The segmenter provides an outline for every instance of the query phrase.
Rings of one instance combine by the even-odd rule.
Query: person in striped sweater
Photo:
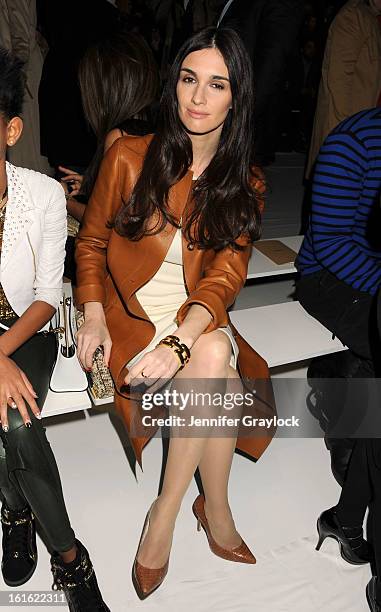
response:
[[[329,134],[320,150],[313,179],[311,212],[308,229],[296,261],[299,274],[297,293],[302,306],[325,326],[347,346],[351,367],[345,374],[349,377],[367,378],[378,376],[381,351],[380,335],[377,329],[377,297],[381,283],[381,216],[380,205],[381,183],[381,107],[358,112],[345,120]],[[375,573],[381,577],[381,524],[379,516],[381,505],[381,440],[375,431],[375,439],[326,439],[327,446],[331,450],[333,474],[343,487],[340,499],[336,506],[322,513],[318,521],[319,549],[326,536],[334,537],[340,544],[342,555],[349,563],[360,564],[372,561],[372,552],[363,536],[362,526],[366,510],[370,506],[369,520],[375,557]],[[352,387],[333,401],[347,424],[352,422],[354,432],[367,404],[367,384]],[[367,598],[372,612],[381,612],[381,582],[374,575],[367,587]],[[355,396],[354,391],[360,389],[362,394]],[[334,377],[343,375],[333,372]]]
[[[344,376],[350,369],[350,376],[359,378],[374,377],[375,365],[381,355],[379,336],[376,332],[375,296],[381,284],[381,244],[379,199],[381,187],[381,108],[375,108],[360,112],[343,121],[329,134],[320,150],[313,179],[311,212],[307,231],[296,262],[300,277],[298,284],[298,298],[305,309],[329,329],[351,350],[345,355],[321,359],[332,371],[332,362],[345,361]],[[354,442],[349,439],[338,440],[326,437],[327,446],[331,452],[332,470],[336,479],[342,484]],[[351,411],[346,405],[346,414],[352,413],[351,420],[355,418],[356,409]],[[342,376],[334,369],[333,376]],[[334,398],[331,404],[338,405]]]
[[[381,235],[380,228],[381,216],[379,203],[381,188],[381,108],[373,108],[356,114],[340,123],[327,137],[319,153],[312,188],[312,205],[308,228],[295,264],[300,274],[298,285],[298,298],[305,309],[334,333],[358,359],[362,377],[373,376],[380,346],[377,334],[370,333],[375,327],[375,296],[381,284]]]
[[[353,292],[370,302],[381,284],[381,235],[378,227],[374,226],[376,211],[379,207],[379,199],[381,187],[381,107],[360,112],[340,123],[329,135],[320,150],[313,181],[312,198],[312,206],[309,227],[297,258],[297,266],[302,278],[315,274],[332,276],[339,287],[342,283]],[[364,346],[358,351],[370,359],[370,349]]]

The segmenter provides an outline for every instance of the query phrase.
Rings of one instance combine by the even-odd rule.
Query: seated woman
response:
[[[174,62],[161,101],[159,127],[154,137],[122,137],[111,147],[104,159],[84,217],[77,244],[77,301],[84,305],[85,321],[78,333],[78,352],[83,365],[90,368],[95,349],[101,344],[117,388],[116,405],[127,424],[138,461],[150,434],[139,428],[140,414],[134,391],[143,376],[150,390],[170,379],[173,391],[193,381],[198,387],[241,386],[239,372],[246,379],[263,379],[257,408],[274,415],[273,399],[266,363],[246,344],[229,323],[227,312],[245,282],[252,243],[258,235],[260,217],[259,192],[263,190],[263,181],[252,173],[250,162],[253,87],[250,61],[238,35],[232,30],[209,28],[195,35],[183,45]],[[270,442],[273,432],[246,438],[216,430],[216,435],[199,435],[194,429],[190,438],[182,436],[172,428],[162,491],[149,511],[133,568],[133,581],[139,597],[145,598],[159,586],[166,575],[175,521],[184,495],[197,467],[200,473],[205,496],[198,496],[193,506],[193,512],[206,533],[213,553],[228,560],[255,564],[255,558],[236,530],[228,501],[228,481],[235,446],[257,459]],[[204,416],[214,413],[210,404],[200,410]]]
[[[59,169],[65,176],[61,179],[67,195],[68,213],[80,222],[85,210],[85,204],[75,199],[78,195],[87,200],[92,192],[103,156],[116,139],[124,135],[144,135],[152,132],[152,105],[158,92],[158,72],[153,55],[147,43],[139,34],[121,31],[88,48],[80,63],[78,72],[81,96],[85,116],[97,139],[97,147],[93,158],[84,176],[60,165]],[[66,187],[70,185],[70,194]]]
[[[0,239],[1,249],[0,325],[0,488],[3,499],[1,513],[3,552],[1,570],[5,583],[10,586],[19,586],[26,583],[34,573],[37,563],[35,516],[45,533],[52,552],[51,563],[56,588],[64,590],[71,612],[84,612],[90,610],[109,610],[102,598],[87,550],[75,537],[68,518],[56,463],[41,420],[41,410],[48,392],[50,376],[56,357],[56,341],[54,333],[48,333],[50,321],[62,297],[62,280],[66,231],[66,210],[63,190],[56,181],[32,170],[16,167],[6,162],[7,147],[15,145],[21,134],[23,125],[20,117],[23,95],[22,63],[4,50],[0,48]]]
[[[62,184],[66,193],[68,217],[68,237],[66,248],[65,275],[75,283],[74,240],[95,182],[103,156],[115,140],[126,134],[144,135],[152,131],[152,112],[151,108],[157,94],[158,86],[158,72],[153,55],[148,45],[140,35],[122,31],[108,37],[89,48],[81,60],[78,74],[84,114],[97,139],[97,147],[92,160],[84,176],[62,166],[58,169],[63,173]]]

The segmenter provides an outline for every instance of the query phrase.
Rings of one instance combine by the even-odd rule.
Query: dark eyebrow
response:
[[[228,78],[222,76],[216,75],[212,75],[211,78],[213,80],[223,80],[229,82],[230,82]],[[185,71],[193,75],[194,76],[196,76],[196,72],[189,68],[184,67],[179,71]]]

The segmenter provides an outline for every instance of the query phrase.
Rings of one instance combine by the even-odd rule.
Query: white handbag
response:
[[[58,342],[58,346],[57,359],[50,380],[50,389],[56,393],[85,391],[88,387],[88,382],[86,374],[82,368],[78,359],[77,352],[77,347],[75,341],[75,333],[77,330],[72,291],[70,283],[64,283],[63,290],[63,295],[56,313],[52,320],[52,324],[55,329]]]

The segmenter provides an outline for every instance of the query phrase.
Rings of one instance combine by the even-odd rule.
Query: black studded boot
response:
[[[110,612],[101,595],[97,581],[94,569],[87,550],[82,543],[76,540],[77,552],[77,557],[71,564],[65,564],[60,556],[57,553],[51,556],[51,568],[54,580],[52,590],[63,590],[67,600],[70,612]]]
[[[35,523],[33,514],[31,510],[28,506],[19,511],[13,511],[3,502],[1,513],[1,519],[3,535],[2,541],[3,553],[1,568],[4,581],[8,586],[20,586],[27,582],[33,574],[37,565],[37,555]]]

